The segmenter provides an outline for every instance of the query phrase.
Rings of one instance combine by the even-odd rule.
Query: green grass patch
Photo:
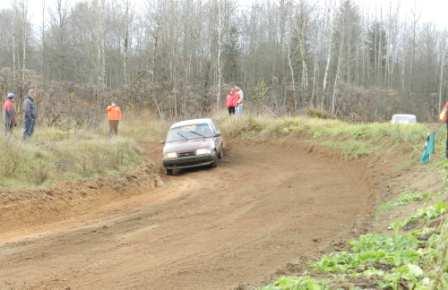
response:
[[[375,289],[429,289],[434,283],[434,278],[433,265],[437,250],[434,241],[440,239],[440,236],[436,234],[432,235],[427,241],[422,241],[419,235],[412,233],[406,234],[398,234],[390,236],[381,234],[371,234],[365,235],[351,242],[351,250],[325,256],[319,261],[315,263],[314,267],[321,273],[331,274],[332,279],[341,281],[345,280],[350,282],[354,285],[353,289],[356,289],[356,281],[369,281],[373,284]]]
[[[379,211],[384,212],[390,211],[398,207],[406,206],[407,205],[418,202],[428,201],[436,194],[429,192],[404,192],[394,199],[390,201],[385,203],[379,207]]]
[[[350,250],[328,254],[313,264],[313,268],[319,276],[324,277],[328,285],[336,285],[331,289],[338,289],[339,283],[352,285],[351,289],[358,289],[367,282],[375,289],[390,289],[394,290],[405,289],[448,289],[448,267],[447,250],[448,226],[447,222],[440,226],[428,223],[442,217],[448,210],[448,205],[442,201],[432,206],[420,210],[401,224],[394,234],[370,234],[364,235],[350,242]],[[414,221],[420,222],[414,229],[407,232],[400,231],[403,227]],[[402,201],[414,200],[413,195],[403,195]]]
[[[444,202],[439,202],[434,205],[424,208],[419,209],[416,213],[404,220],[395,222],[390,226],[397,231],[401,230],[405,230],[414,228],[418,225],[424,225],[444,215],[448,212],[448,203]]]
[[[337,253],[323,257],[320,261],[315,264],[316,269],[321,272],[328,273],[361,273],[370,270],[380,270],[391,267],[400,267],[407,264],[415,263],[419,260],[418,245],[418,240],[411,235],[398,235],[390,237],[378,234],[371,234],[362,236],[357,240],[351,241],[351,252],[343,252]]]
[[[329,290],[330,288],[324,283],[316,280],[310,277],[304,276],[306,277],[283,277],[279,279],[270,285],[261,288],[261,290]]]

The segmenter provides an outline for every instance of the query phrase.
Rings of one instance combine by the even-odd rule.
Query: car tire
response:
[[[175,175],[175,170],[173,169],[166,169],[166,175],[171,176]]]

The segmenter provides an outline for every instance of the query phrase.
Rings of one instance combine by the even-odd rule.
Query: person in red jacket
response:
[[[226,106],[228,110],[229,115],[234,115],[235,113],[235,108],[237,104],[238,98],[238,97],[233,87],[229,92],[226,99]]]
[[[5,130],[5,135],[8,136],[12,133],[12,129],[17,125],[16,120],[16,112],[14,103],[15,95],[14,93],[8,93],[7,98],[4,103],[3,106],[3,115]]]

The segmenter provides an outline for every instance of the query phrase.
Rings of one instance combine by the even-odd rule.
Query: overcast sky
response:
[[[426,22],[431,22],[438,25],[438,26],[448,28],[448,0],[355,0],[364,11],[369,11],[371,14],[375,14],[375,11],[379,11],[382,6],[387,10],[391,3],[395,6],[400,5],[403,17],[409,16],[413,10],[417,11],[421,21]],[[40,23],[41,15],[42,0],[27,0],[30,8],[30,17],[34,23]],[[263,2],[267,0],[239,0],[240,6],[248,6],[253,2]],[[14,0],[0,0],[0,9],[10,7]],[[144,7],[145,0],[130,0],[134,2],[136,7]],[[335,1],[341,1],[339,0],[309,0],[312,2]],[[56,0],[46,0],[48,6],[54,3]],[[73,3],[84,0],[67,0],[68,2]],[[179,0],[183,2],[187,0]]]

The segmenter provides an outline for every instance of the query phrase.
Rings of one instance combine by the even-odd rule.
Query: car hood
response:
[[[163,149],[163,154],[174,152],[178,153],[189,152],[195,151],[195,150],[203,148],[211,148],[213,145],[213,141],[210,137],[205,139],[196,139],[181,141],[166,143]]]

